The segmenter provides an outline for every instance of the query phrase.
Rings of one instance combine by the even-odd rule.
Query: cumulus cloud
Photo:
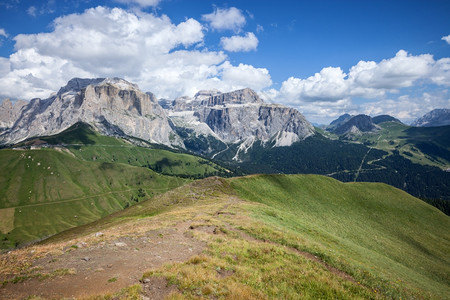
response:
[[[259,42],[257,38],[254,34],[254,33],[249,32],[244,36],[243,36],[222,37],[221,40],[222,47],[226,50],[232,52],[237,52],[242,51],[246,52],[254,50],[256,50],[257,47]]]
[[[209,51],[203,48],[204,36],[204,27],[194,19],[188,19],[176,25],[166,16],[158,16],[140,11],[131,12],[118,8],[97,7],[89,9],[81,14],[73,14],[54,19],[52,32],[35,34],[20,34],[15,37],[15,51],[8,59],[0,61],[0,86],[3,96],[26,99],[37,97],[45,98],[73,77],[122,77],[137,84],[145,91],[152,91],[159,97],[173,98],[183,95],[192,95],[201,89],[216,88],[223,91],[228,91],[235,87],[252,87],[259,90],[272,84],[267,69],[260,69],[247,65],[232,66],[227,60],[226,53],[215,51]]]
[[[242,12],[242,11],[234,7],[232,7],[227,9],[223,8],[216,8],[213,13],[202,15],[202,19],[207,22],[209,22],[210,26],[214,29],[219,30],[229,30],[240,31],[243,26],[245,25],[246,21],[245,17]]]
[[[162,0],[116,0],[116,2],[127,4],[135,4],[140,6],[141,7],[154,7],[158,5],[161,1]]]
[[[449,44],[450,44],[450,35],[448,35],[441,38],[441,39],[445,41]]]
[[[222,70],[222,78],[229,86],[229,90],[233,90],[248,87],[258,91],[264,88],[272,85],[272,81],[268,70],[264,68],[256,68],[250,65],[240,63],[237,67],[233,66],[228,62],[226,62],[221,66]]]
[[[437,91],[430,93],[425,92],[418,96],[402,95],[394,99],[383,99],[378,101],[366,103],[361,106],[361,111],[366,114],[373,116],[383,114],[388,114],[397,118],[408,124],[432,110],[438,108],[443,108],[450,107],[450,98],[445,90],[443,91]]]
[[[432,67],[435,62],[431,54],[427,54],[415,56],[409,54],[403,50],[399,50],[394,58],[382,60],[380,63],[361,61],[350,69],[349,80],[359,87],[364,87],[389,90],[412,86],[413,82],[419,79],[423,79],[430,74]]]
[[[305,79],[291,77],[287,80],[283,82],[280,91],[280,96],[288,102],[293,103],[321,101],[328,102],[333,102],[347,98],[355,97],[372,98],[381,97],[389,93],[393,93],[397,92],[402,88],[410,87],[416,84],[420,81],[424,83],[433,83],[441,85],[450,85],[450,58],[445,58],[435,61],[431,55],[427,54],[415,56],[408,54],[405,50],[400,50],[393,58],[385,59],[378,63],[371,61],[361,61],[351,68],[348,74],[343,72],[341,68],[328,67],[323,69],[315,75]]]
[[[386,100],[386,97],[400,93],[405,89],[414,89],[418,87],[433,84],[446,88],[450,85],[450,58],[443,58],[436,61],[431,54],[412,55],[401,49],[394,57],[377,62],[371,61],[360,61],[346,73],[340,67],[330,67],[324,68],[319,72],[305,79],[292,77],[283,82],[279,91],[270,91],[270,97],[276,97],[276,101],[295,107],[304,112],[310,118],[328,118],[335,117],[345,112],[364,113],[374,115],[383,113],[392,115],[404,120],[409,120],[427,112],[427,108],[419,105],[424,98],[414,98],[415,104],[408,113],[408,103],[411,99],[399,98]],[[353,105],[352,99],[382,99],[363,106]],[[448,100],[440,102],[441,106],[445,104],[449,106]]]

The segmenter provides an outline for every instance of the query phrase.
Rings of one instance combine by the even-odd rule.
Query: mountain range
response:
[[[214,145],[240,144],[240,152],[257,140],[265,142],[274,141],[274,146],[287,146],[314,134],[314,127],[296,110],[285,106],[265,103],[254,91],[247,89],[226,93],[215,91],[201,91],[192,98],[182,97],[166,104],[164,110],[152,93],[143,93],[137,86],[119,78],[101,79],[87,79],[73,78],[54,95],[46,99],[34,99],[25,105],[21,102],[13,106],[8,100],[2,105],[0,113],[6,116],[0,136],[0,144],[14,144],[31,137],[56,134],[72,126],[78,122],[83,122],[91,125],[102,134],[114,136],[129,136],[141,139],[151,143],[164,145],[174,148],[181,148],[204,154],[212,154],[218,150]],[[192,139],[208,141],[205,145],[193,146]]]
[[[136,85],[119,78],[109,78],[85,79],[75,78],[48,99],[33,99],[29,103],[18,101],[13,105],[9,100],[3,102],[0,108],[2,119],[0,134],[0,145],[9,146],[40,136],[51,136],[62,132],[80,123],[87,124],[102,135],[124,138],[137,145],[160,145],[176,151],[188,152],[206,157],[242,173],[310,173],[328,175],[344,181],[381,181],[405,190],[416,196],[428,199],[450,199],[449,173],[444,171],[450,168],[450,142],[447,137],[448,127],[410,127],[387,115],[372,117],[365,115],[344,115],[332,122],[324,131],[311,125],[298,110],[281,105],[265,103],[256,92],[248,88],[225,93],[216,90],[200,91],[193,97],[180,97],[174,100],[158,99],[150,92],[143,93]],[[444,123],[446,110],[437,110],[427,117],[427,124]],[[431,182],[426,179],[431,173],[435,179]],[[410,177],[411,172],[416,173],[415,177]]]

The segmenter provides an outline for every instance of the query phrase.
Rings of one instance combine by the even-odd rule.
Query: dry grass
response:
[[[14,220],[15,208],[3,208],[5,209],[0,209],[0,233],[6,234],[13,230],[14,228]]]

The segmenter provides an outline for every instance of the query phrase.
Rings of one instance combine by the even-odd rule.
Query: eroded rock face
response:
[[[22,109],[28,102],[20,100],[16,101],[14,105],[10,99],[5,99],[0,105],[0,132],[7,129],[12,127],[20,115]]]
[[[450,109],[435,109],[426,114],[412,123],[411,126],[424,127],[430,127],[445,126],[450,125]]]
[[[47,99],[34,99],[20,109],[20,114],[14,116],[11,103],[7,101],[2,103],[3,113],[8,115],[5,122],[5,128],[0,133],[0,144],[13,144],[31,137],[56,134],[79,122],[84,122],[94,126],[101,134],[117,136],[131,136],[155,143],[175,147],[183,147],[188,144],[202,148],[197,152],[203,154],[216,153],[231,144],[242,144],[244,148],[248,148],[256,141],[268,142],[274,146],[288,146],[309,136],[314,134],[314,128],[297,110],[280,105],[266,103],[252,90],[248,88],[227,93],[222,93],[217,90],[198,92],[193,98],[181,97],[174,100],[162,100],[158,101],[167,109],[162,108],[153,94],[140,92],[138,86],[118,78],[109,78],[85,79],[73,78],[54,95]]]
[[[168,107],[169,115],[174,123],[178,126],[191,129],[197,135],[210,135],[224,143],[252,143],[257,140],[264,141],[274,141],[274,146],[288,146],[309,136],[314,134],[314,128],[298,110],[280,105],[266,103],[253,91],[249,88],[226,93],[221,93],[217,91],[203,91],[192,98],[178,98]],[[205,130],[206,126],[209,130]]]
[[[69,81],[67,85],[59,90],[57,94],[47,99],[33,99],[22,109],[22,113],[11,128],[3,132],[0,136],[0,143],[7,144],[15,143],[30,137],[56,134],[79,122],[84,122],[92,125],[102,133],[108,135],[124,134],[146,140],[153,143],[163,144],[169,146],[182,146],[181,139],[175,134],[170,126],[166,115],[153,94],[141,92],[137,86],[122,79],[82,79],[76,78]]]

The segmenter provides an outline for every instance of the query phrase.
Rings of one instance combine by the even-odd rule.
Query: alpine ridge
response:
[[[33,137],[57,134],[79,122],[83,122],[91,125],[102,134],[113,136],[127,136],[175,148],[183,148],[196,153],[211,156],[235,144],[237,151],[235,156],[238,160],[238,153],[251,147],[256,140],[275,147],[288,146],[315,134],[314,128],[298,110],[281,105],[265,103],[256,92],[248,88],[225,93],[216,90],[200,91],[193,97],[180,97],[172,101],[164,99],[159,100],[150,92],[145,93],[139,90],[138,86],[119,78],[106,78],[87,79],[75,78],[71,80],[54,95],[44,100],[37,98],[22,106],[13,106],[8,100],[2,103],[0,113],[5,116],[0,133],[0,144],[11,145]]]
[[[100,133],[107,135],[128,135],[154,143],[170,146],[181,146],[181,141],[173,131],[163,110],[152,93],[142,93],[137,86],[119,78],[97,79],[86,79],[74,78],[64,87],[59,90],[57,94],[43,100],[37,98],[32,100],[22,108],[19,116],[12,127],[5,130],[0,136],[0,144],[13,144],[31,137],[56,134],[68,128],[78,122],[83,122],[93,125]]]
[[[315,133],[313,126],[307,121],[301,113],[294,109],[282,105],[265,103],[253,90],[247,88],[227,93],[222,93],[216,90],[210,91],[201,91],[192,98],[183,97],[175,99],[172,103],[164,102],[170,118],[179,131],[184,131],[188,138],[209,141],[199,147],[197,142],[194,148],[185,142],[185,147],[192,151],[211,155],[216,149],[211,148],[211,139],[223,145],[239,144],[238,152],[249,148],[257,140],[264,142],[272,142],[274,146],[289,146],[310,136]]]

